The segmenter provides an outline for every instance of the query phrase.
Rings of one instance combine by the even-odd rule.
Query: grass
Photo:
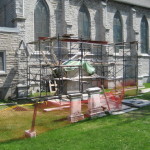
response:
[[[73,124],[67,126],[56,130],[49,131],[38,136],[38,137],[31,139],[20,140],[16,140],[5,142],[0,144],[0,150],[38,150],[36,149],[44,150],[141,150],[141,149],[145,150],[149,150],[150,144],[150,135],[149,137],[150,129],[149,125],[150,123],[150,105],[137,111],[131,112],[123,115],[113,116],[108,116],[103,118],[88,120]]]
[[[137,96],[137,98],[148,100],[150,100],[150,92],[146,93],[141,95],[142,96]]]
[[[150,83],[144,83],[143,86],[144,84],[145,88],[150,88]]]
[[[24,131],[31,128],[31,124],[33,112],[33,106],[22,106],[29,111],[23,111],[19,112],[8,108],[8,111],[0,111],[1,114],[0,119],[0,150],[38,150],[36,149],[45,150],[142,150],[149,150],[150,144],[150,135],[149,137],[150,129],[149,125],[150,123],[150,106],[145,107],[138,110],[123,115],[113,116],[108,116],[101,118],[91,120],[87,119],[78,123],[73,124],[69,124],[66,117],[69,115],[69,110],[67,109],[59,111],[55,111],[46,113],[42,112],[39,108],[36,121],[36,129],[38,136],[32,139],[24,139]],[[140,98],[150,100],[150,93],[146,93],[141,96],[137,96]],[[126,91],[126,96],[133,96],[136,90]]]
[[[131,89],[133,90],[129,90],[125,91],[125,97],[134,96],[138,95],[137,94],[137,90],[135,89]]]
[[[8,108],[8,106],[0,106],[0,110],[2,110],[6,108]]]
[[[24,138],[24,131],[28,129],[31,129],[32,120],[33,112],[33,106],[22,106],[20,107],[26,109],[26,111],[15,111],[14,109],[15,107],[8,107],[3,111],[4,110],[0,110],[0,133],[0,142],[3,142],[15,139],[20,139]],[[38,111],[37,112],[36,123],[35,127],[38,135],[49,130],[51,130],[59,128],[65,126],[70,123],[67,120],[67,116],[69,116],[69,110],[67,109],[60,111],[46,112],[48,113],[43,112],[39,105]],[[17,107],[19,106],[15,106]]]
[[[56,92],[41,92],[41,96],[53,96],[55,93]],[[40,92],[35,93],[28,96],[30,97],[39,97],[40,96]]]

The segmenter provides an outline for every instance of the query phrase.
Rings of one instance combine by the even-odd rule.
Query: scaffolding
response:
[[[79,92],[84,93],[88,87],[93,87],[97,86],[99,87],[103,86],[106,88],[111,88],[117,91],[117,86],[121,86],[124,90],[132,86],[138,90],[138,42],[136,41],[131,42],[113,43],[109,43],[105,41],[96,41],[80,39],[72,37],[71,35],[58,36],[56,37],[40,37],[38,41],[30,42],[27,45],[28,53],[30,50],[30,55],[27,55],[26,64],[26,73],[27,73],[26,77],[27,91],[27,95],[31,95],[32,91],[39,94],[35,97],[55,97],[51,94],[53,90],[56,96],[61,99],[62,95],[66,95],[69,93]],[[84,66],[83,67],[84,62],[87,62],[96,69],[93,74],[86,73]],[[77,63],[76,65],[67,63],[72,61]],[[68,69],[72,70],[74,71],[65,71]],[[21,58],[18,56],[19,60]]]

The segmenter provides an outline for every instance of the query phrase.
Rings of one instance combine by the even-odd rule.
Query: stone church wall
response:
[[[74,34],[75,37],[79,37],[78,34],[78,22],[79,10],[83,2],[87,7],[90,15],[91,31],[91,40],[109,41],[108,42],[113,44],[113,18],[117,10],[120,12],[122,20],[123,26],[123,38],[124,42],[139,41],[138,47],[139,61],[139,71],[140,83],[149,82],[150,71],[149,67],[150,63],[149,61],[150,57],[150,52],[147,54],[142,54],[141,51],[140,26],[142,17],[145,15],[147,19],[149,26],[149,36],[150,34],[150,12],[148,8],[120,3],[112,1],[111,0],[107,2],[99,0],[86,0],[82,1],[76,0],[45,0],[49,9],[49,25],[50,37],[66,34]],[[27,43],[34,40],[34,11],[37,1],[38,0],[1,0],[0,3],[0,51],[6,51],[6,74],[0,74],[0,90],[3,96],[4,97],[8,97],[9,90],[2,90],[9,87],[11,83],[16,82],[17,78],[15,71],[15,67],[16,63],[15,58],[15,52],[18,47],[21,40],[23,40]],[[118,75],[118,76],[122,76],[122,72]],[[150,38],[149,40],[149,49],[150,47]],[[9,28],[3,28],[7,26]]]

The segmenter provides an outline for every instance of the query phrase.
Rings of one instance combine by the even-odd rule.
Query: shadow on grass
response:
[[[150,116],[150,106],[146,106],[142,108],[137,109],[139,110],[132,111],[128,113],[123,114],[125,115],[120,115],[116,118],[113,119],[117,119],[115,120],[119,119],[119,122],[117,121],[117,125],[127,124],[138,120],[144,120],[142,119],[148,116]]]
[[[0,146],[2,144],[9,144],[17,141],[21,141],[27,139],[29,139],[24,136],[21,137],[12,139],[5,141],[0,142]]]
[[[68,121],[67,117],[59,119],[52,121],[55,122],[59,122],[64,121]]]
[[[150,100],[150,92],[146,93],[140,96],[137,96],[136,98],[148,100]]]
[[[130,115],[134,118],[140,118],[146,116],[150,116],[150,106],[144,106],[146,107],[141,108],[138,110],[130,112],[129,115]]]

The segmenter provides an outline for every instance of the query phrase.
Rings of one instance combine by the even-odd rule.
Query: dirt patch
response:
[[[19,106],[18,106],[14,108],[13,109],[13,110],[18,111],[29,111],[27,109]]]

